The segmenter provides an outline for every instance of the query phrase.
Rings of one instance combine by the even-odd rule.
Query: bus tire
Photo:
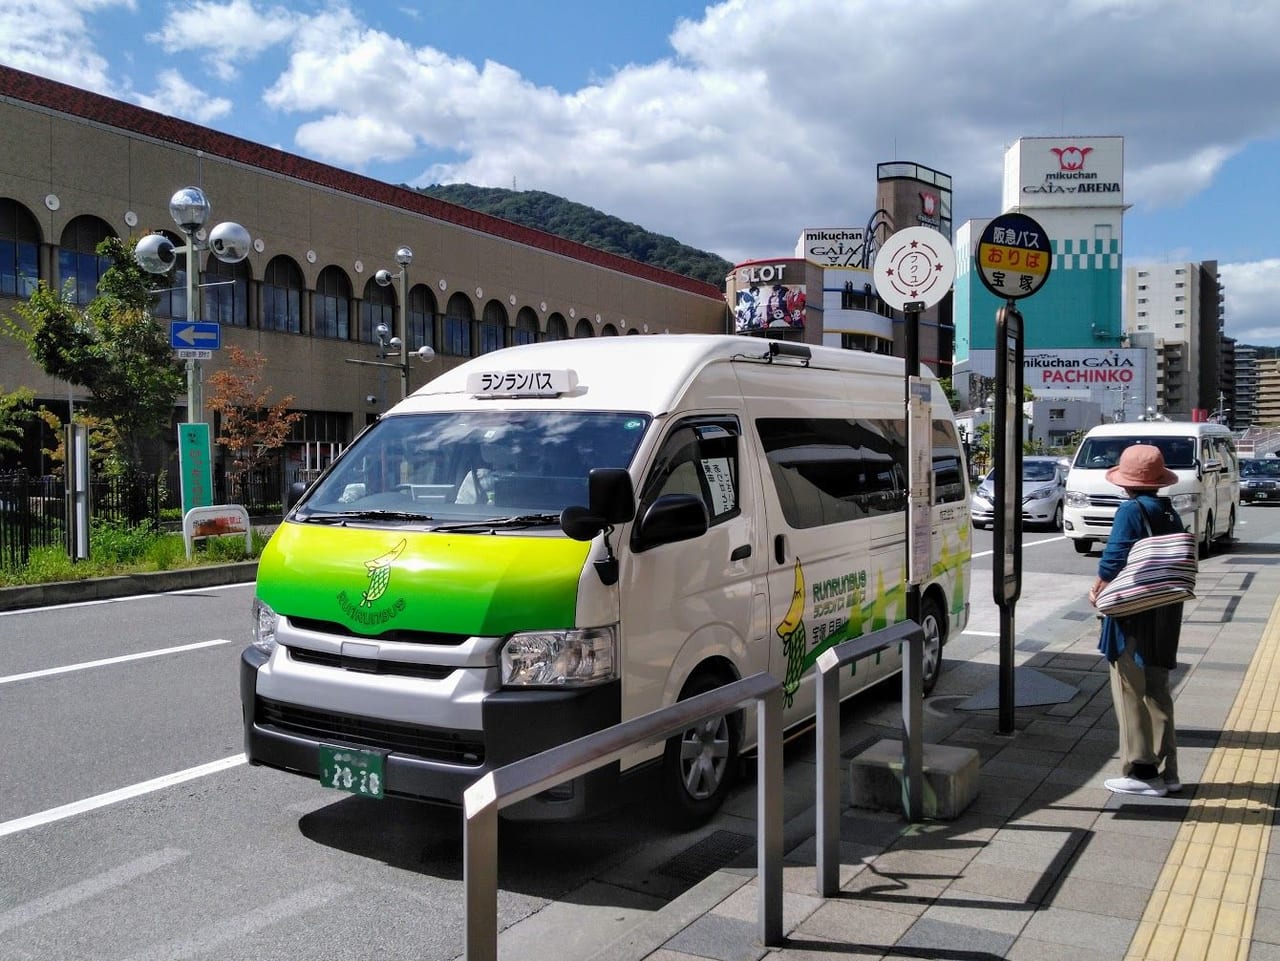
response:
[[[676,827],[693,827],[706,821],[718,811],[727,796],[737,770],[743,724],[742,711],[706,720],[669,739],[664,753],[661,778],[667,818]],[[726,681],[706,670],[697,673],[687,682],[679,698],[683,700],[722,686]]]

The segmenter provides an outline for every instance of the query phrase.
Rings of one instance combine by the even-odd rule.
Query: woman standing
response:
[[[1104,781],[1107,789],[1115,793],[1160,797],[1182,789],[1178,774],[1172,697],[1169,687],[1169,673],[1176,665],[1183,604],[1177,602],[1127,617],[1103,617],[1098,649],[1109,659],[1112,696],[1118,723],[1121,776]],[[1098,578],[1089,593],[1090,603],[1124,567],[1133,544],[1147,536],[1182,532],[1184,528],[1168,497],[1157,497],[1158,489],[1176,482],[1179,477],[1166,468],[1160,449],[1148,443],[1127,447],[1105,479],[1124,489],[1130,498],[1116,510],[1111,533],[1099,563]]]

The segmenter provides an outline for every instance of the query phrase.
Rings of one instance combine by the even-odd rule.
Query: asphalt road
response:
[[[462,844],[459,813],[394,800],[366,801],[325,789],[312,781],[243,764],[236,662],[249,630],[250,584],[0,614],[0,887],[0,957],[7,961],[135,961],[169,959],[453,959],[463,948]],[[500,842],[499,928],[548,919],[550,957],[580,958],[696,881],[660,870],[705,835],[675,835],[653,816],[648,784],[639,782],[627,809],[569,826],[502,824]],[[1029,629],[1093,577],[1098,556],[1079,557],[1059,533],[1028,531],[1024,538],[1023,594],[1017,605],[1018,629]],[[990,588],[990,531],[974,534],[971,629],[947,650],[952,660],[989,648],[999,623]],[[1280,508],[1245,507],[1235,551],[1280,533]],[[893,691],[862,695],[845,713],[846,723],[901,714]]]

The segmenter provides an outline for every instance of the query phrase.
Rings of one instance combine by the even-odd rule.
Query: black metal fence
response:
[[[0,566],[15,568],[27,565],[31,549],[66,545],[66,485],[60,477],[40,476],[19,472],[0,475]],[[136,474],[121,476],[91,478],[89,499],[91,518],[135,526],[159,527],[163,489],[160,475]]]
[[[284,472],[279,462],[252,471],[242,479],[218,475],[214,480],[214,502],[218,504],[237,504],[245,507],[251,516],[267,516],[281,514],[284,495]]]

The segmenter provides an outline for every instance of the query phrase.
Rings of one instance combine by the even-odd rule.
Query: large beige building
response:
[[[199,186],[213,207],[209,223],[239,221],[252,237],[249,257],[234,265],[201,253],[196,321],[218,322],[222,347],[235,345],[268,358],[267,378],[275,397],[293,395],[293,408],[305,412],[288,451],[289,467],[323,461],[401,394],[400,369],[349,363],[356,360],[399,363],[399,354],[379,346],[378,326],[400,333],[400,281],[384,286],[374,282],[379,269],[398,274],[397,249],[410,247],[413,259],[404,274],[410,389],[467,359],[503,346],[544,339],[671,332],[724,332],[729,324],[723,293],[712,285],[649,266],[141,108],[0,66],[0,314],[9,315],[40,279],[85,304],[93,295],[102,265],[93,250],[109,235],[133,240],[163,230],[178,246],[186,242],[169,214],[169,198],[184,186]],[[13,340],[0,343],[0,391],[29,386],[48,407],[65,413],[69,399],[84,400],[74,389],[43,374]],[[155,314],[160,324],[188,318],[181,256],[171,292],[163,296]],[[225,348],[198,362],[205,377],[225,364]],[[412,356],[424,344],[436,352],[430,364]],[[37,456],[41,439],[33,434],[23,457]],[[187,419],[180,405],[174,423]]]

